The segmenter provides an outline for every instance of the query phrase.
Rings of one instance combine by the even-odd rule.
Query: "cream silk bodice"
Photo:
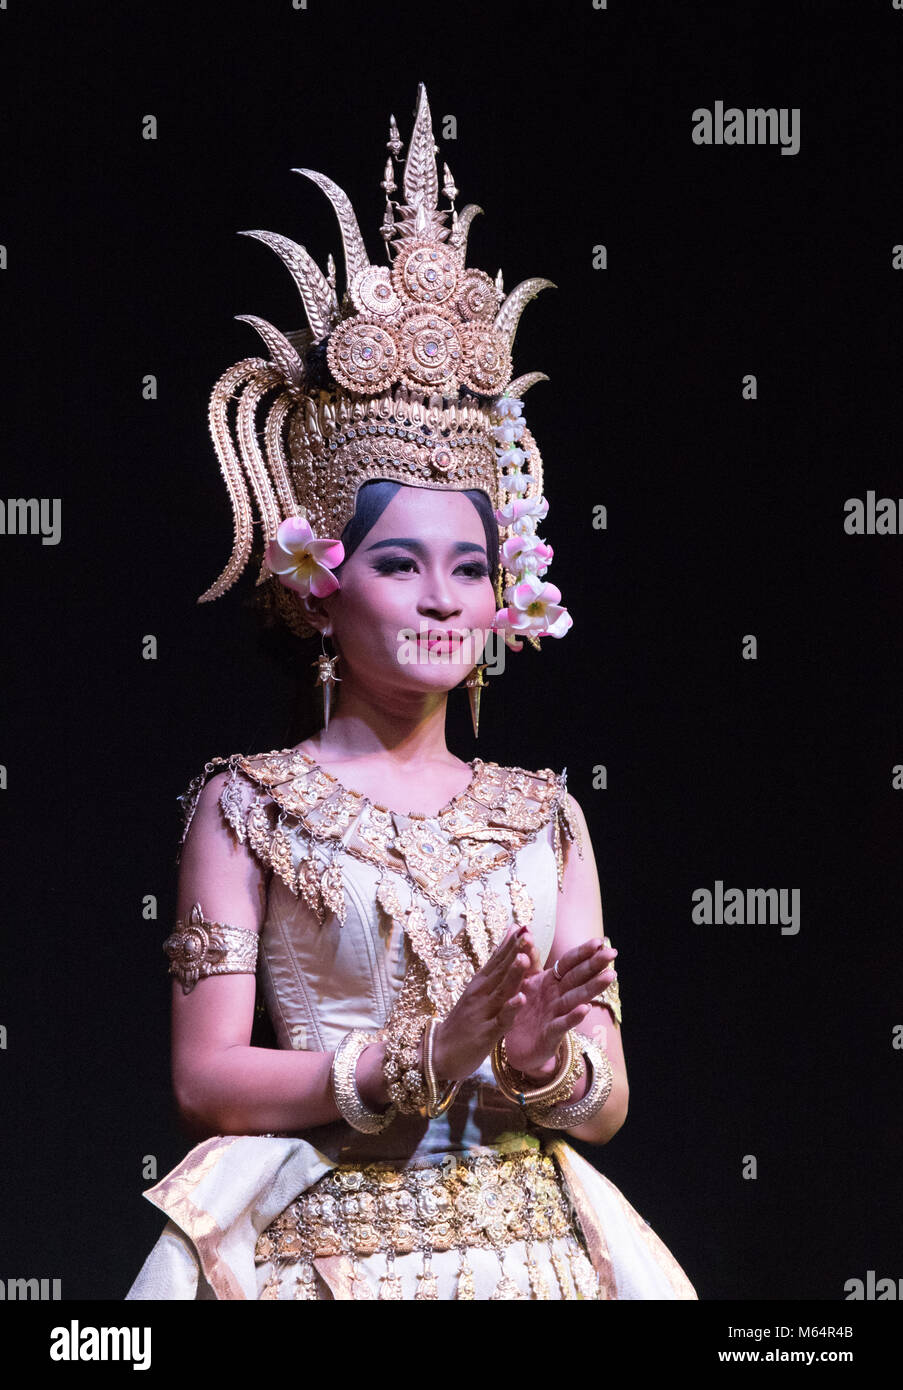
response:
[[[379,1029],[386,1023],[407,971],[416,969],[436,1013],[444,1016],[475,968],[482,965],[513,924],[528,923],[543,963],[552,945],[566,844],[580,835],[567,807],[565,772],[531,771],[473,759],[471,783],[432,817],[389,810],[341,783],[306,754],[291,750],[212,760],[184,794],[185,840],[204,780],[216,769],[230,769],[219,799],[222,812],[235,834],[271,872],[257,971],[279,1047],[332,1052],[351,1028]],[[521,1118],[499,1104],[490,1067],[485,1063],[445,1115],[429,1123],[417,1117],[402,1117],[380,1136],[362,1136],[341,1123],[316,1130],[318,1147],[393,1156],[469,1146]]]

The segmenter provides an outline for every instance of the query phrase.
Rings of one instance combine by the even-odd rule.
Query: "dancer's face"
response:
[[[402,486],[338,573],[341,589],[320,602],[330,622],[324,631],[331,634],[344,663],[339,673],[367,683],[368,688],[447,690],[460,683],[478,662],[497,608],[487,559],[485,534],[479,512],[463,493]],[[435,638],[436,630],[464,634],[469,640]]]

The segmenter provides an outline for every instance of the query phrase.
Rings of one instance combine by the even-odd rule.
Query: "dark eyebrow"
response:
[[[409,548],[421,559],[425,558],[426,548],[422,542],[414,538],[395,538],[378,541],[367,547],[367,551],[394,546]],[[452,549],[455,554],[478,552],[486,558],[486,548],[477,544],[461,541],[452,543]]]

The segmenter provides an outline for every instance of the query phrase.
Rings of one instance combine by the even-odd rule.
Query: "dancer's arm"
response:
[[[567,795],[568,808],[580,831],[583,853],[582,858],[573,844],[568,847],[562,888],[559,892],[555,934],[546,964],[550,968],[571,949],[592,939],[602,939],[605,934],[598,873],[589,832],[582,810],[573,796]],[[627,1117],[629,1089],[620,1028],[607,1007],[594,1004],[578,1026],[579,1031],[591,1038],[607,1053],[613,1074],[612,1089],[603,1107],[591,1119],[565,1132],[590,1144],[605,1144],[620,1129]],[[575,1093],[575,1100],[585,1092],[585,1081],[581,1080]],[[603,978],[602,989],[612,975],[610,970]]]
[[[172,998],[172,1075],[177,1104],[184,1121],[198,1134],[296,1133],[340,1119],[331,1086],[332,1053],[250,1047],[256,991],[254,975],[238,974],[203,977],[187,996],[175,981]],[[266,913],[266,875],[247,845],[239,844],[224,823],[217,801],[228,774],[217,774],[203,788],[182,853],[177,908],[182,919],[198,900],[207,919],[260,933]],[[528,955],[518,951],[518,935],[513,929],[465,989],[456,1017],[454,1059],[461,1069],[446,1074],[468,1076],[480,1063],[514,1017],[523,996],[518,992],[529,963]],[[357,1063],[356,1078],[362,1101],[372,1110],[385,1110],[389,1100],[383,1069],[385,1045],[377,1042],[364,1050]]]
[[[252,973],[202,977],[186,996],[177,980],[172,989],[172,1080],[179,1112],[187,1126],[198,1135],[225,1134],[294,1133],[340,1119],[329,1076],[334,1053],[250,1047],[256,991]],[[224,821],[217,801],[228,774],[218,774],[204,785],[182,853],[176,914],[183,920],[196,900],[201,904],[206,919],[259,933],[266,915],[267,874],[246,844],[240,845]],[[357,1062],[357,1084],[365,1104],[378,1111],[389,1105],[382,1068],[383,1044],[368,1047]]]

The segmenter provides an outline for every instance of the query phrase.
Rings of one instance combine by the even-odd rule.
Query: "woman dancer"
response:
[[[557,589],[543,578],[553,553],[535,531],[546,512],[540,454],[522,418],[522,395],[540,374],[511,379],[510,348],[523,304],[549,281],[527,280],[510,292],[464,261],[473,206],[454,213],[455,188],[446,164],[443,187],[452,212],[440,210],[431,118],[422,84],[398,201],[394,169],[403,148],[392,119],[385,176],[388,268],[370,264],[348,197],[325,176],[301,170],[324,189],[339,215],[349,282],[344,300],[300,245],[256,232],[287,263],[302,296],[311,330],[287,335],[252,317],[270,353],[227,371],[212,394],[211,428],[236,515],[233,558],[203,599],[215,598],[238,578],[252,549],[250,483],[267,541],[259,583],[298,638],[320,634],[323,730],[293,748],[212,760],[187,789],[176,929],[166,942],[173,982],[173,1079],[181,1114],[205,1139],[146,1195],[170,1219],[127,1296],[131,1299],[695,1299],[679,1264],[620,1192],[568,1145],[565,1135],[603,1146],[625,1121],[628,1098],[614,950],[604,932],[598,879],[585,820],[561,773],[453,757],[444,739],[448,690],[466,680],[476,735],[487,654],[498,641],[497,659],[572,626]],[[278,1047],[250,1046],[257,987],[265,999]],[[259,401],[272,392],[262,451],[254,421]]]

